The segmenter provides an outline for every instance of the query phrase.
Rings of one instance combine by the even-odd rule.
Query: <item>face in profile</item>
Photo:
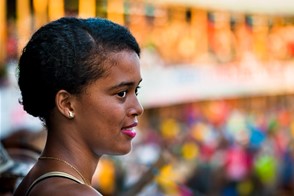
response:
[[[97,155],[108,154],[127,154],[131,149],[131,141],[136,135],[135,127],[137,124],[137,116],[143,113],[143,108],[138,101],[137,96],[139,86],[142,79],[141,76],[139,58],[135,52],[125,51],[117,53],[113,53],[109,61],[106,62],[107,71],[107,75],[95,81],[87,86],[85,92],[75,98],[75,120],[74,122],[80,135],[85,143],[91,149],[89,150]]]

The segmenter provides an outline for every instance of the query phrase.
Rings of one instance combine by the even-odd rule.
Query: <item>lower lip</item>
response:
[[[136,136],[136,132],[131,130],[123,130],[122,133],[130,137],[130,138],[134,138]]]

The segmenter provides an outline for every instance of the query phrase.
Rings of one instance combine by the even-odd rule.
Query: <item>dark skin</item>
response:
[[[110,66],[107,76],[103,77],[88,85],[85,90],[81,95],[72,95],[65,90],[61,90],[56,94],[55,101],[56,106],[50,116],[49,127],[46,145],[41,157],[54,157],[66,161],[80,172],[82,176],[70,166],[61,161],[44,159],[40,159],[23,181],[15,195],[23,195],[35,179],[48,172],[55,171],[65,172],[86,183],[80,184],[72,180],[60,177],[54,177],[48,178],[38,183],[30,192],[30,196],[39,195],[48,195],[52,196],[65,195],[85,195],[94,196],[101,195],[95,189],[90,186],[92,178],[100,158],[105,154],[115,155],[128,153],[131,149],[131,142],[132,138],[130,133],[135,132],[134,127],[137,126],[137,116],[143,113],[143,108],[138,101],[137,96],[137,89],[142,79],[140,71],[139,58],[135,52],[127,51],[122,51],[111,55],[109,62]],[[73,118],[70,117],[69,110],[74,114]]]

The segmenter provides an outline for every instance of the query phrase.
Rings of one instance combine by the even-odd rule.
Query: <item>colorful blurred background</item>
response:
[[[176,196],[208,195],[241,196],[249,195],[280,196],[294,195],[294,2],[290,0],[269,0],[265,1],[241,0],[156,0],[0,0],[0,191],[0,195],[10,195],[19,182],[36,160],[43,148],[46,132],[39,121],[25,113],[18,101],[20,97],[16,79],[18,58],[22,49],[34,31],[44,24],[62,16],[99,17],[107,18],[128,27],[138,40],[142,49],[141,61],[143,81],[138,97],[146,110],[140,120],[140,124],[132,152],[125,156],[113,157],[104,155],[93,178],[93,186],[105,195]]]

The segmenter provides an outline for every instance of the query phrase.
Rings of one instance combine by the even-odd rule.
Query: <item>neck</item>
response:
[[[45,160],[58,161],[66,165],[75,171],[79,176],[82,180],[84,184],[89,185],[87,186],[91,186],[91,182],[87,181],[83,175],[75,166],[68,162],[62,159],[55,157],[49,157],[43,156],[38,158],[40,159],[38,160]]]
[[[62,138],[71,138],[69,137],[52,137],[48,134],[47,141],[43,152],[41,157],[53,157],[62,161],[55,160],[55,162],[60,162],[59,166],[70,168],[72,165],[75,169],[71,168],[71,170],[78,170],[72,172],[76,175],[78,174],[79,178],[81,178],[86,184],[90,184],[93,175],[96,169],[99,159],[91,154],[88,150],[78,143],[72,140],[68,142],[68,139],[59,139]],[[60,163],[63,162],[68,162],[71,166],[65,163]]]

